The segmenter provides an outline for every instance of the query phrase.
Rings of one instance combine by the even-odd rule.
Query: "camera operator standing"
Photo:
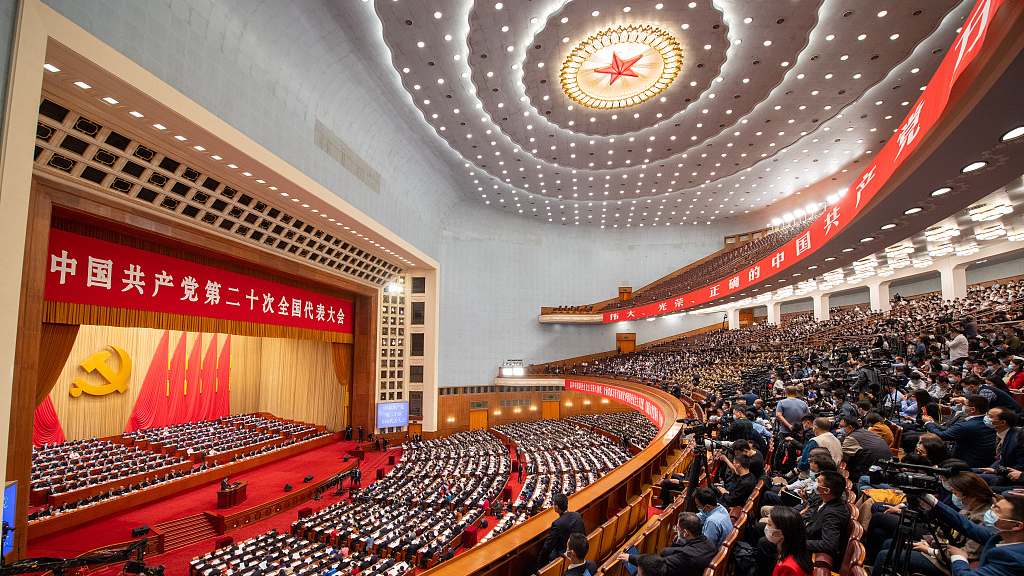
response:
[[[949,339],[945,343],[949,351],[949,359],[951,365],[959,360],[969,357],[969,343],[967,338],[962,331],[954,327],[951,327],[948,335]]]
[[[875,369],[869,365],[869,359],[861,355],[857,360],[858,365],[857,374],[857,378],[852,389],[861,394],[863,398],[870,392],[877,395],[881,388],[879,375]]]

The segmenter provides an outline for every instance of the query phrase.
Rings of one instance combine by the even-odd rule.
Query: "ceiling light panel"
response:
[[[613,2],[566,3],[555,0],[510,4],[497,11],[490,5],[451,1],[424,3],[379,1],[374,4],[397,74],[439,139],[461,156],[468,193],[493,207],[559,223],[561,217],[514,204],[512,194],[528,194],[558,202],[554,210],[566,210],[564,203],[667,197],[682,204],[675,215],[596,218],[565,211],[568,221],[608,225],[655,225],[716,221],[764,207],[815,182],[827,179],[842,187],[850,184],[855,171],[842,172],[853,161],[876,152],[909,110],[901,102],[913,100],[941,60],[969,7],[952,0],[935,1],[915,15],[896,9],[879,19],[877,2],[818,1],[814,10],[784,2],[751,12],[750,3],[734,0],[631,6],[629,13]],[[649,24],[672,32],[684,50],[681,74],[663,93],[638,106],[612,111],[590,109],[573,102],[559,89],[559,66],[573,46],[600,30],[633,23]],[[851,52],[846,36],[861,30],[868,36]]]

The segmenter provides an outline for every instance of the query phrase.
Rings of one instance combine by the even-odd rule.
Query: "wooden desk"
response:
[[[226,490],[218,490],[217,495],[218,493],[217,509],[230,508],[248,499],[246,494],[247,482],[236,482],[232,487]]]

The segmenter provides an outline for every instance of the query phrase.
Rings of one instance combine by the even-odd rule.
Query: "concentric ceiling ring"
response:
[[[583,106],[600,109],[614,109],[627,107],[642,103],[666,89],[677,76],[681,67],[682,53],[680,45],[672,35],[658,27],[632,24],[603,31],[584,40],[570,53],[563,64],[560,75],[561,85],[567,96]]]

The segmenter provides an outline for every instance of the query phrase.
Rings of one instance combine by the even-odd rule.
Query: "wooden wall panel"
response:
[[[470,401],[488,401],[488,426],[493,427],[504,424],[538,420],[543,418],[543,396],[545,392],[530,392],[506,392],[502,393],[446,395],[438,397],[438,425],[437,436],[444,436],[454,432],[470,430]],[[595,396],[578,392],[560,391],[559,417],[564,418],[576,415],[632,411],[629,406]],[[515,412],[515,407],[500,407],[500,400],[528,399],[536,409],[531,411],[529,406],[520,406],[520,412]]]

